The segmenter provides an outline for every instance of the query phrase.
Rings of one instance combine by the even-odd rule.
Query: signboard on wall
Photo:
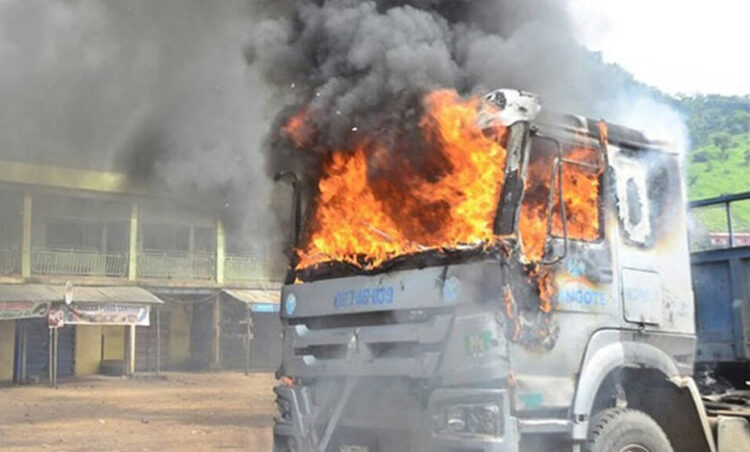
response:
[[[6,320],[43,317],[47,315],[49,308],[49,302],[0,302],[0,320]]]
[[[64,324],[91,325],[126,325],[149,326],[149,320],[150,306],[146,305],[139,305],[108,303],[84,303],[74,304],[65,309],[65,313]]]
[[[257,312],[268,313],[279,312],[279,303],[253,303],[249,306],[251,306],[251,312]]]

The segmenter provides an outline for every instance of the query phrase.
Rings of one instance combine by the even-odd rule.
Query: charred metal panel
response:
[[[510,128],[507,146],[508,152],[506,166],[506,174],[500,197],[498,212],[494,226],[495,232],[505,236],[515,233],[518,213],[517,209],[523,194],[524,182],[522,175],[523,165],[528,145],[528,127],[527,123],[519,122]]]
[[[613,312],[613,304],[617,301],[613,298],[611,285],[613,281],[612,257],[609,245],[606,241],[602,243],[573,242],[569,246],[568,255],[561,265],[556,269],[554,278],[557,291],[557,310],[568,312]]]
[[[617,261],[611,243],[616,234],[612,226],[615,220],[605,204],[602,225],[602,239],[593,243],[570,240],[565,258],[552,269],[551,277],[554,282],[555,293],[552,320],[557,326],[558,334],[552,348],[541,353],[518,344],[510,347],[511,367],[516,383],[516,389],[512,395],[515,410],[526,412],[554,409],[565,410],[571,406],[576,388],[576,377],[590,337],[598,330],[606,326],[619,327],[622,323],[622,306],[618,292],[619,282],[613,271]],[[563,255],[563,239],[554,239],[552,243],[555,255]]]

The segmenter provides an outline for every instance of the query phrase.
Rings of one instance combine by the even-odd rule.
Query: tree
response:
[[[713,134],[712,139],[714,143],[717,147],[723,151],[725,151],[732,146],[733,142],[732,137],[727,131],[721,131]]]
[[[710,160],[710,156],[706,150],[700,150],[702,151],[697,151],[692,154],[692,159],[691,159],[693,163],[699,163],[706,162]]]

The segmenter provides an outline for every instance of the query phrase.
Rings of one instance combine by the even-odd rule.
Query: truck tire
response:
[[[619,408],[609,408],[597,413],[590,422],[588,440],[584,448],[585,452],[673,452],[673,449],[666,435],[659,425],[648,415],[638,410]]]

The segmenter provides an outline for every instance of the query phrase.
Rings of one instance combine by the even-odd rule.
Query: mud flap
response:
[[[687,393],[695,407],[700,421],[700,425],[703,431],[703,435],[700,436],[705,439],[707,448],[705,449],[711,452],[717,452],[716,445],[709,423],[707,413],[697,386],[692,377],[673,377],[669,380],[679,388]]]

